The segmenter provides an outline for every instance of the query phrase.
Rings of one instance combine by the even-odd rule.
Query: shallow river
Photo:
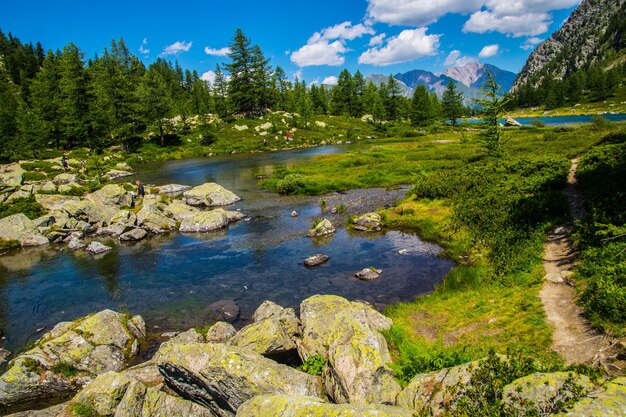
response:
[[[423,242],[414,235],[395,231],[371,235],[346,232],[344,215],[322,214],[319,202],[321,198],[328,200],[328,207],[344,203],[350,213],[358,213],[388,205],[403,197],[404,190],[360,190],[320,197],[281,197],[274,193],[257,189],[257,176],[270,174],[275,170],[319,154],[344,152],[357,147],[342,145],[261,154],[162,162],[141,167],[136,177],[148,184],[176,183],[194,185],[214,181],[237,193],[243,200],[228,209],[240,209],[248,218],[220,232],[208,234],[172,234],[151,238],[136,244],[121,244],[111,241],[115,250],[96,258],[81,251],[71,253],[60,246],[23,250],[0,257],[0,329],[1,345],[11,349],[39,335],[59,321],[70,320],[100,309],[109,308],[143,315],[151,330],[158,332],[209,324],[218,318],[209,306],[220,300],[233,300],[241,309],[238,325],[244,324],[263,300],[270,299],[284,306],[297,307],[301,300],[313,294],[337,294],[352,299],[366,300],[379,306],[414,298],[418,294],[431,291],[452,266],[452,262],[437,256],[440,247]],[[324,215],[340,227],[335,235],[327,239],[315,241],[305,237],[306,231],[314,219]],[[360,281],[353,276],[356,271],[372,265],[384,270],[380,280],[371,282]],[[314,269],[308,269],[302,264],[305,257],[322,252],[330,256],[330,262]],[[295,209],[300,215],[294,219],[289,215]]]

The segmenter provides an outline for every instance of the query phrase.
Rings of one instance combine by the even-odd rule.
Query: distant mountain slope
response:
[[[383,83],[387,83],[390,76],[379,74],[370,74],[365,77],[366,81],[372,81],[375,85],[379,86]],[[398,80],[403,96],[409,98],[413,96],[414,89],[408,86],[401,80],[397,79],[397,77],[393,77]]]
[[[607,59],[611,50],[619,52],[624,50],[625,42],[626,0],[583,0],[579,7],[574,11],[560,29],[549,38],[538,46],[529,57],[523,69],[517,77],[513,86],[513,91],[529,82],[534,86],[540,85],[545,78],[562,79],[576,70],[589,64]]]

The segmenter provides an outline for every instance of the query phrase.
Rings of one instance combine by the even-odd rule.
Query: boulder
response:
[[[73,192],[75,188],[76,189],[81,188],[81,185],[77,183],[73,182],[66,184],[62,184],[58,186],[58,192],[63,193],[68,193]]]
[[[114,170],[107,171],[104,175],[105,178],[110,181],[117,179],[126,177],[134,175],[133,174],[133,172],[131,172],[123,170]]]
[[[323,373],[324,384],[328,397],[336,403],[373,404],[394,404],[397,394],[402,390],[393,377],[391,369],[386,365],[392,361],[385,339],[379,331],[390,329],[391,321],[364,303],[352,302],[337,296],[321,296],[317,295],[303,301],[300,308],[303,331],[302,339],[298,343],[298,351],[303,361],[317,354],[324,356],[328,361]]]
[[[321,384],[318,378],[284,365],[279,364],[248,349],[220,344],[206,343],[202,344],[174,345],[167,346],[157,352],[155,359],[168,387],[182,397],[203,405],[219,416],[233,416],[238,408],[246,401],[260,394],[288,394],[321,397],[322,393]]]
[[[183,193],[183,199],[186,204],[193,206],[204,206],[208,207],[217,206],[229,205],[241,200],[239,197],[230,191],[215,183],[205,183],[205,184],[195,187]]]
[[[3,366],[7,361],[11,354],[11,352],[5,349],[1,348],[0,349],[0,368],[4,367]]]
[[[113,206],[130,206],[132,202],[132,198],[129,192],[119,185],[115,184],[108,184],[98,190],[85,196],[85,200],[91,201],[95,203]]]
[[[459,392],[459,388],[468,384],[473,372],[480,366],[478,361],[462,365],[444,369],[437,372],[416,375],[402,391],[397,397],[396,404],[401,407],[410,409],[436,417],[445,416],[447,412],[446,407],[450,402]]]
[[[31,196],[31,192],[27,191],[19,190],[17,190],[8,197],[5,201],[5,202],[9,202],[18,199],[26,198],[30,198]]]
[[[74,183],[79,184],[82,182],[75,174],[67,173],[61,173],[54,177],[53,182],[56,186],[61,186],[59,185]]]
[[[112,248],[101,243],[96,241],[92,241],[85,249],[85,251],[91,253],[95,255],[104,253],[109,251],[113,249]]]
[[[239,317],[240,311],[240,307],[232,300],[220,300],[210,304],[207,308],[210,318],[219,321],[223,321],[231,323],[235,322]]]
[[[236,222],[241,220],[245,218],[244,214],[238,211],[225,211],[227,217],[230,224],[231,223]]]
[[[93,379],[97,375],[111,371],[119,371],[125,367],[129,359],[136,355],[138,343],[145,335],[131,329],[145,326],[140,316],[131,317],[109,310],[105,310],[74,322],[61,322],[36,342],[35,347],[17,357],[10,362],[8,370],[0,378],[0,405],[9,408],[28,401],[36,401],[65,395],[77,390]]]
[[[318,266],[328,261],[329,259],[330,258],[326,255],[322,254],[316,254],[316,255],[306,258],[304,262],[305,266],[309,267],[313,267]]]
[[[23,180],[23,176],[25,172],[24,170],[16,166],[14,170],[2,172],[0,172],[0,188],[4,187],[9,188],[19,188],[22,184]]]
[[[356,273],[355,276],[361,280],[365,281],[369,281],[378,279],[383,271],[379,269],[373,268],[375,267],[371,267],[369,268],[365,268],[362,270]]]
[[[569,417],[608,416],[622,416],[626,415],[625,411],[626,397],[626,377],[619,377],[604,384],[601,390],[577,402],[568,412],[564,413],[564,416]]]
[[[558,396],[559,400],[567,402],[572,400],[577,395],[586,393],[592,390],[594,386],[591,382],[588,377],[570,372],[556,372],[554,373],[535,373],[516,380],[504,387],[503,392],[503,401],[511,410],[515,410],[519,415],[523,415],[527,412],[537,411],[548,409],[549,405],[553,403],[555,398]],[[573,393],[571,384],[568,388],[566,382],[577,385],[575,386],[583,391],[579,393]]]
[[[0,219],[0,239],[5,240],[11,240],[19,242],[21,246],[25,247],[30,246],[38,246],[48,244],[49,240],[39,232],[35,224],[22,213],[19,213]]]
[[[294,310],[291,308],[286,309],[270,301],[265,301],[257,310],[254,315],[255,322],[244,327],[228,342],[234,346],[246,347],[264,356],[273,357],[281,357],[289,352],[295,353],[297,347],[296,340],[301,336],[300,322],[296,316]]]
[[[198,331],[194,329],[190,329],[190,330],[180,333],[166,341],[161,344],[161,348],[171,345],[176,344],[182,345],[194,343],[204,343],[205,339]]]
[[[360,216],[353,220],[353,229],[366,232],[379,231],[381,230],[381,216],[377,213],[367,213]]]
[[[71,201],[66,204],[64,210],[71,216],[78,220],[82,220],[91,224],[98,223],[104,225],[108,225],[111,219],[118,211],[118,207],[104,205],[84,200],[82,201]]]
[[[118,237],[126,232],[130,227],[121,223],[116,223],[108,226],[99,228],[96,233],[96,235],[101,236],[111,236]]]
[[[137,216],[134,212],[127,210],[120,210],[110,219],[109,224],[122,224],[132,228],[136,224],[137,220]]]
[[[188,205],[181,201],[174,201],[166,207],[164,211],[170,215],[175,219],[180,222],[184,221],[200,211],[196,208]]]
[[[378,405],[364,405],[344,404],[338,405],[325,402],[318,398],[292,395],[259,395],[245,402],[237,411],[236,417],[308,417],[312,416],[335,417],[412,417],[413,413],[409,410],[397,407]]]
[[[180,194],[191,189],[192,187],[187,185],[173,184],[169,184],[165,185],[156,187],[159,193],[167,194],[176,195]]]
[[[335,233],[335,229],[331,222],[327,219],[324,219],[318,223],[313,227],[309,231],[307,235],[310,237],[316,237],[328,235]]]
[[[86,245],[83,241],[78,238],[72,238],[68,243],[68,249],[71,250],[77,250],[82,248],[86,246]]]
[[[225,343],[229,340],[236,335],[237,331],[231,324],[223,321],[219,321],[211,326],[208,330],[205,337],[206,341],[210,343]]]
[[[145,204],[137,214],[137,225],[153,233],[162,233],[176,229],[176,221],[167,217],[156,205],[149,204]]]
[[[200,211],[185,219],[181,223],[179,230],[181,232],[207,232],[219,229],[227,226],[229,222],[228,217],[225,211],[221,209],[215,209],[217,210],[205,211]]]
[[[25,411],[7,415],[6,417],[58,417],[63,410],[65,409],[66,405],[64,404],[61,404],[53,406],[40,410],[33,410]]]
[[[522,126],[522,124],[513,118],[511,117],[507,117],[505,120],[504,126],[507,127],[518,127]]]
[[[291,212],[291,217],[293,218],[298,217],[299,213],[298,215],[297,210],[296,212],[295,210]]]
[[[126,171],[130,171],[131,169],[130,165],[128,163],[124,162],[119,162],[121,163],[117,163],[115,166],[116,169]]]
[[[53,181],[47,181],[42,185],[41,190],[47,192],[52,192],[56,191],[57,188]]]
[[[147,237],[147,232],[144,230],[140,228],[134,228],[124,233],[119,236],[119,240],[122,241],[138,241],[143,239]]]
[[[56,211],[65,210],[66,205],[70,202],[76,202],[80,201],[80,198],[76,196],[72,196],[49,194],[36,194],[35,197],[36,202],[43,206],[46,209],[50,211]]]

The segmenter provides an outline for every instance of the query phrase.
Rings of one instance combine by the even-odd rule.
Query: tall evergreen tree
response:
[[[401,106],[400,102],[402,97],[401,92],[400,86],[397,80],[390,74],[386,87],[388,96],[387,94],[385,105],[386,113],[388,120],[395,121],[399,119],[401,115]]]
[[[463,97],[461,92],[457,90],[455,81],[450,81],[447,86],[442,96],[441,109],[442,107],[442,113],[445,118],[451,122],[452,126],[456,126],[458,119],[462,117],[464,112],[463,101]]]
[[[213,95],[215,106],[216,111],[219,116],[223,117],[230,114],[230,109],[228,97],[228,83],[225,76],[222,71],[220,66],[217,63],[215,73],[215,78],[213,86]]]
[[[494,74],[485,69],[485,72],[487,77],[485,83],[481,88],[482,98],[476,99],[475,103],[481,107],[481,116],[484,122],[484,129],[480,136],[481,140],[489,155],[494,156],[500,156],[503,154],[505,141],[500,124],[500,119],[505,112],[506,98],[500,98],[500,87],[496,82]]]
[[[61,120],[65,138],[65,143],[68,148],[72,148],[76,145],[95,145],[88,142],[89,137],[89,121],[88,80],[86,71],[84,67],[83,54],[75,44],[69,43],[63,50],[59,64],[60,81],[59,79]]]
[[[238,28],[233,39],[230,44],[230,49],[229,58],[232,61],[224,66],[230,75],[230,80],[228,84],[228,96],[234,112],[251,116],[255,114],[257,110],[257,98],[255,95],[256,88],[253,73],[253,48],[252,50],[250,39],[245,36],[242,30]]]
[[[352,76],[348,70],[344,68],[341,72],[338,78],[337,83],[332,90],[332,100],[331,111],[333,115],[350,115],[354,108],[354,104],[356,97],[355,87]]]
[[[63,134],[63,127],[61,121],[61,110],[60,105],[61,99],[59,62],[60,58],[51,51],[48,51],[42,67],[33,81],[31,88],[32,95],[31,100],[34,114],[38,124],[39,137],[47,144],[54,144],[58,150],[61,146],[61,141]]]
[[[167,81],[159,71],[155,69],[154,63],[145,74],[139,91],[139,95],[144,113],[147,122],[154,125],[158,128],[161,146],[165,146],[165,129],[166,123],[165,118],[171,114],[173,103],[171,92],[168,88]]]
[[[433,115],[431,98],[430,94],[424,85],[418,85],[415,90],[413,96],[411,103],[410,116],[411,123],[415,126],[422,126],[428,124],[432,121]]]

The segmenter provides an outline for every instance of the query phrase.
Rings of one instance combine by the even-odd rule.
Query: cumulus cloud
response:
[[[182,52],[188,52],[192,46],[193,42],[178,41],[174,43],[165,47],[164,48],[161,54],[162,56],[171,55],[176,55]]]
[[[542,42],[542,39],[541,39],[537,37],[530,37],[525,40],[520,47],[522,48],[520,49],[527,50],[534,49],[535,46]]]
[[[418,28],[411,30],[404,30],[397,36],[389,38],[385,46],[371,48],[367,50],[359,57],[358,62],[361,64],[370,64],[378,66],[383,66],[412,61],[422,57],[435,55],[437,52],[441,35],[426,35],[427,28]]]
[[[230,52],[230,48],[226,47],[221,48],[217,49],[206,47],[204,49],[205,54],[213,56],[227,56]]]
[[[216,73],[213,71],[209,70],[201,75],[200,78],[201,79],[208,82],[212,85],[213,85],[215,81]]]
[[[369,41],[368,46],[372,47],[373,46],[377,46],[383,44],[385,36],[387,35],[385,33],[381,33],[381,34],[371,37]]]
[[[147,55],[151,52],[150,51],[147,46],[148,43],[147,38],[144,38],[139,48],[139,52],[144,55]]]
[[[483,47],[479,54],[480,59],[481,58],[486,58],[494,56],[498,54],[499,50],[499,45],[497,44],[493,44],[491,45],[487,45]]]
[[[449,53],[444,62],[444,66],[449,67],[458,66],[462,66],[477,60],[473,57],[469,56],[465,56],[458,50],[454,50]]]
[[[351,21],[346,21],[331,27],[324,28],[320,33],[321,37],[328,40],[338,39],[353,40],[366,35],[374,35],[375,31],[370,27],[360,23],[354,26]]]
[[[325,80],[322,81],[322,85],[336,85],[338,82],[338,78],[335,76],[329,76],[323,79]]]
[[[385,23],[393,25],[405,25],[422,26],[427,25],[436,21],[441,17],[449,13],[459,13],[463,14],[473,12],[480,9],[484,3],[484,0],[369,0],[367,12],[367,18],[373,21]]]

